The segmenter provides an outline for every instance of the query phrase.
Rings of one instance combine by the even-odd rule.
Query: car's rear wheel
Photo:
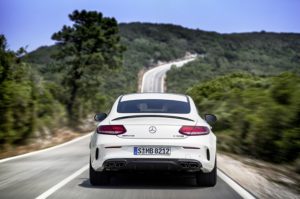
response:
[[[216,185],[217,179],[217,160],[215,160],[215,165],[212,171],[208,173],[204,173],[201,171],[197,172],[196,177],[197,185],[202,187],[203,186],[208,187],[212,187]]]
[[[108,172],[107,171],[103,171],[99,172],[100,171],[95,171],[91,165],[91,160],[90,163],[89,174],[90,180],[90,184],[93,185],[105,185],[109,184],[110,178],[110,176]]]

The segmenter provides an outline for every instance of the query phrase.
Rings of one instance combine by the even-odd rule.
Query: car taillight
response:
[[[97,128],[97,133],[102,134],[117,135],[125,133],[126,131],[125,127],[122,125],[102,125]]]
[[[204,126],[182,126],[179,131],[181,134],[191,136],[201,135],[205,135],[209,133],[210,129]]]

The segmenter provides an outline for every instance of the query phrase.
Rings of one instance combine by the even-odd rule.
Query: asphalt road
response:
[[[185,199],[232,198],[243,198],[239,194],[226,183],[219,177],[216,187],[211,188],[200,188],[195,186],[195,179],[188,176],[179,176],[160,174],[160,173],[148,175],[141,173],[136,174],[118,175],[113,176],[110,186],[102,186],[94,187],[90,185],[88,174],[89,150],[88,144],[89,142],[89,135],[58,147],[47,149],[43,151],[11,159],[0,160],[0,198],[6,198],[10,199],[19,198],[25,199],[38,198],[74,198],[127,199]],[[144,80],[144,87],[143,91],[153,91],[162,92],[162,79],[170,64],[159,67],[148,74]]]
[[[187,59],[175,62],[164,64],[163,64],[148,71],[144,74],[143,79],[141,92],[164,92],[164,78],[167,71],[170,70],[171,66],[174,65],[177,67],[180,67],[189,62],[195,59],[195,57],[192,57]]]

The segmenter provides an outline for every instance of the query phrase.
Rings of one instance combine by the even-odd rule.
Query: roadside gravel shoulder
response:
[[[299,187],[299,174],[294,173],[290,173],[284,166],[275,165],[261,161],[256,159],[252,159],[235,155],[219,153],[217,157],[218,159],[218,166],[220,170],[221,170],[253,194],[258,198],[267,198],[284,199],[288,198],[292,199],[296,199],[300,198]]]

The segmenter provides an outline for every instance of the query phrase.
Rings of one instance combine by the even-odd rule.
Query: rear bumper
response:
[[[110,160],[120,159],[125,161],[126,165],[124,169],[134,169],[136,164],[136,170],[146,167],[151,169],[152,167],[167,168],[162,170],[185,170],[178,166],[178,160],[191,160],[196,161],[201,164],[200,170],[205,173],[211,172],[214,168],[216,152],[216,141],[215,136],[211,134],[200,136],[193,136],[183,139],[122,139],[115,136],[109,136],[94,134],[94,138],[92,138],[90,155],[91,159],[91,164],[94,170],[99,171],[106,169],[104,163]],[[148,146],[171,147],[171,155],[134,155],[134,146]],[[156,162],[151,161],[150,164],[160,165],[158,166],[144,166],[145,161],[148,161],[153,160]]]
[[[118,159],[120,158],[116,159],[110,159],[106,160],[103,164],[104,168],[104,170],[112,171],[131,170],[154,170],[175,171],[188,171],[186,172],[200,171],[202,167],[202,165],[199,161],[190,159],[160,159],[154,158],[156,159],[144,158],[124,158]]]

